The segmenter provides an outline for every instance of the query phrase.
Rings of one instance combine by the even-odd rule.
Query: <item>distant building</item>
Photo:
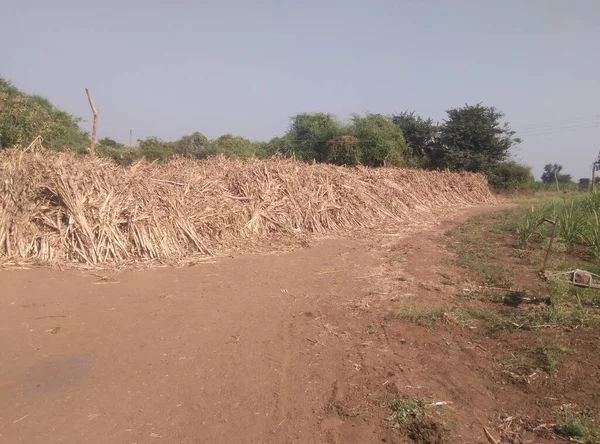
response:
[[[588,192],[590,189],[590,179],[588,178],[581,178],[579,181],[579,192]]]

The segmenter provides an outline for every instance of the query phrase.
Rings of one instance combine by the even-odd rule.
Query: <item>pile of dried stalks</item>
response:
[[[241,162],[218,158],[201,161],[177,159],[161,164],[138,163],[130,167],[121,167],[106,159],[79,157],[70,153],[57,153],[38,148],[25,150],[6,150],[0,153],[0,264],[31,263],[71,263],[116,265],[134,261],[152,260],[173,263],[195,254],[205,255],[258,242],[270,235],[331,234],[400,223],[408,225],[425,220],[440,210],[494,200],[482,175],[385,168],[377,169],[339,167],[321,164],[313,165],[287,160],[250,161]]]

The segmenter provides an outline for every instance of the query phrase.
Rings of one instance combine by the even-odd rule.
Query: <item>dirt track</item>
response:
[[[484,345],[464,340],[461,329],[433,331],[391,319],[394,303],[377,282],[385,258],[380,245],[393,242],[402,276],[410,277],[399,297],[439,303],[454,297],[454,287],[431,290],[431,278],[446,266],[450,253],[440,248],[442,233],[457,222],[486,208],[465,210],[462,215],[431,230],[410,236],[360,240],[326,240],[314,247],[285,254],[227,257],[186,269],[166,268],[109,275],[107,281],[90,273],[41,269],[0,271],[0,348],[3,360],[0,369],[0,441],[8,443],[234,443],[330,443],[405,442],[384,420],[388,412],[379,405],[388,394],[400,391],[434,401],[451,401],[450,407],[432,413],[466,443],[481,439],[491,411],[524,402],[523,394],[513,387],[494,388],[486,367],[493,357]],[[445,346],[463,341],[460,347]]]

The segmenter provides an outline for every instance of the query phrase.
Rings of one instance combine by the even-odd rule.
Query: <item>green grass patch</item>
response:
[[[554,338],[549,340],[540,340],[536,347],[528,348],[523,348],[505,358],[501,362],[503,372],[516,382],[529,383],[531,378],[538,372],[542,370],[552,375],[556,373],[563,355],[567,353],[567,349]]]
[[[385,418],[393,428],[397,429],[404,435],[412,441],[421,444],[426,444],[431,443],[442,444],[450,442],[448,436],[447,430],[440,424],[433,421],[427,414],[425,408],[425,404],[421,399],[415,398],[395,397],[386,402],[381,406],[388,409],[392,412]]]
[[[437,307],[428,307],[413,305],[404,305],[397,311],[396,315],[398,319],[407,321],[421,325],[426,327],[430,327],[437,322],[444,318],[444,309]]]
[[[391,410],[391,414],[385,419],[395,428],[401,428],[412,422],[425,416],[424,406],[421,400],[414,398],[394,398],[383,405]]]
[[[518,324],[514,322],[515,317],[511,317],[504,315],[498,310],[485,308],[471,307],[452,306],[444,308],[438,308],[424,307],[416,305],[404,305],[397,311],[396,315],[398,319],[414,323],[429,328],[439,322],[454,323],[464,328],[474,328],[478,324],[483,326],[487,334],[491,336],[502,330],[511,330],[517,328]]]
[[[514,284],[514,272],[509,266],[497,263],[498,262],[493,260],[499,257],[498,246],[498,241],[488,229],[488,224],[494,224],[494,220],[490,221],[486,221],[483,217],[479,216],[470,220],[456,229],[451,231],[449,235],[458,241],[452,245],[457,254],[457,264],[476,273],[479,279],[483,285],[511,289]],[[505,215],[497,214],[496,218],[502,219],[506,217]],[[500,226],[505,226],[501,224],[496,227],[498,231]]]
[[[457,254],[456,264],[474,273],[479,288],[469,291],[459,290],[463,306],[469,299],[495,304],[488,309],[452,308],[447,313],[461,324],[471,326],[471,321],[479,321],[487,325],[489,334],[494,334],[502,330],[533,329],[558,326],[571,327],[600,327],[600,290],[573,287],[568,282],[568,271],[577,268],[600,274],[599,264],[590,261],[590,252],[580,244],[586,236],[582,230],[587,226],[581,212],[599,207],[597,212],[600,216],[600,194],[581,195],[570,195],[566,200],[533,200],[525,206],[489,215],[476,217],[449,232],[450,244]],[[548,265],[548,270],[555,271],[557,275],[545,283],[540,282],[533,273],[541,269],[553,225],[543,222],[544,217],[554,220],[557,215],[565,220],[564,227],[557,229],[556,241]]]
[[[538,363],[541,368],[551,374],[554,374],[563,355],[567,353],[567,349],[555,339],[549,340],[540,340],[538,346],[534,349],[533,353],[537,358]]]
[[[577,412],[570,406],[563,406],[559,411],[557,415],[557,422],[556,429],[558,433],[568,438],[573,438],[579,441],[594,443],[598,442],[600,439],[600,431],[594,419],[594,415],[590,412]]]

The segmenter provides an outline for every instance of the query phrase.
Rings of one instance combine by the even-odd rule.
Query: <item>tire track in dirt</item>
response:
[[[277,390],[276,413],[276,425],[273,431],[274,435],[285,435],[288,427],[285,423],[288,418],[288,406],[290,393],[289,388],[291,382],[289,373],[292,349],[290,341],[290,332],[294,325],[290,322],[287,326],[283,327],[283,338],[281,347],[283,348],[283,355],[281,363],[281,368]]]
[[[338,397],[343,397],[340,387],[339,381],[337,379],[332,383],[331,392],[325,410],[326,416],[321,423],[321,428],[326,438],[326,442],[329,444],[341,444],[339,433],[339,429],[341,421],[337,416],[336,411],[339,407],[338,402]]]

